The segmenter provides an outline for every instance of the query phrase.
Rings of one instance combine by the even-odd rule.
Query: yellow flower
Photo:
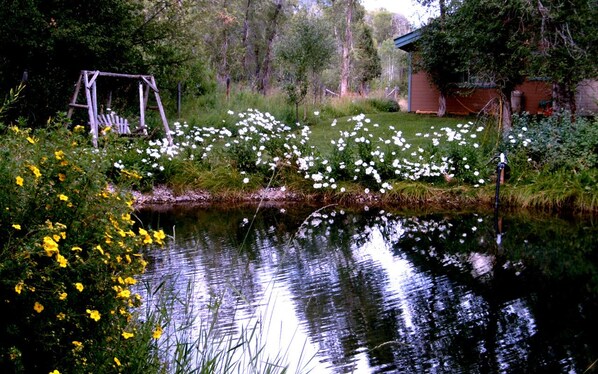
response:
[[[66,292],[62,292],[59,296],[59,300],[65,300],[67,298],[68,294]]]
[[[46,255],[50,257],[51,256],[55,253],[59,253],[58,246],[58,245],[54,240],[53,238],[47,236],[43,238],[43,247],[46,252]]]
[[[35,166],[33,165],[28,165],[28,167],[34,175],[37,178],[41,177],[41,173],[39,169]]]
[[[60,235],[62,239],[66,239],[66,232],[60,232]]]
[[[131,333],[124,331],[122,334],[122,335],[124,339],[128,339],[134,336],[134,335],[135,334]]]
[[[10,126],[10,129],[16,133],[19,133],[20,129],[16,126],[12,125],[14,126]]]
[[[93,310],[87,309],[87,313],[89,314],[91,319],[95,320],[96,322],[100,320],[101,316],[99,312],[97,310]]]
[[[21,281],[16,285],[15,286],[15,291],[17,294],[21,294],[22,290],[24,286],[24,282],[22,281]]]
[[[117,293],[117,297],[120,298],[127,299],[129,298],[131,294],[130,290],[126,289],[122,290]]]
[[[65,314],[61,312],[62,313],[57,314],[57,319],[62,321],[63,320],[67,317],[66,316]]]
[[[57,370],[55,370],[49,373],[50,374],[59,374],[61,373]]]
[[[12,227],[16,230],[21,230],[21,225],[17,224],[12,224]]]
[[[84,288],[84,285],[83,287],[82,283],[77,282],[76,284],[75,282],[75,288],[80,292],[82,292]]]
[[[103,255],[104,255],[104,251],[99,244],[98,246],[97,244],[96,249]]]
[[[161,336],[163,331],[160,325],[157,325],[155,330],[153,332],[152,337],[155,339],[159,339]]]
[[[57,254],[56,259],[59,264],[59,267],[65,268],[68,264],[68,260],[63,256],[61,254]]]
[[[27,141],[31,143],[31,144],[35,144],[37,141],[38,140],[33,137],[28,136],[27,139]]]
[[[73,247],[72,246],[71,250],[76,252],[79,251],[77,252],[82,252],[82,248],[77,246]]]
[[[58,196],[61,201],[68,201],[68,196],[67,196],[63,194],[59,194],[59,196]]]
[[[19,186],[23,186],[24,179],[20,176],[17,176],[16,179],[16,184]]]
[[[65,180],[66,180],[66,175],[62,173],[60,173],[59,172],[58,177],[61,182]]]
[[[72,341],[72,344],[76,347],[74,348],[78,348],[82,347],[83,344],[81,342],[77,341]]]
[[[124,281],[125,283],[126,284],[131,285],[135,285],[137,282],[137,280],[131,277],[127,277],[127,279],[126,277]]]
[[[55,158],[58,160],[62,160],[64,157],[64,152],[61,150],[57,151],[55,151],[54,154],[55,154]]]
[[[154,238],[155,238],[157,243],[159,244],[163,244],[163,240],[166,237],[164,232],[162,231],[164,230],[154,231]]]
[[[116,357],[114,357],[114,360],[117,366],[121,366],[121,364],[120,360]]]
[[[38,302],[36,301],[34,305],[34,309],[37,313],[41,313],[44,309],[44,306]]]
[[[53,234],[53,236],[52,237],[55,242],[59,242],[61,238],[61,236],[57,234]]]
[[[76,132],[82,132],[84,130],[84,126],[78,125],[76,125],[73,130]]]

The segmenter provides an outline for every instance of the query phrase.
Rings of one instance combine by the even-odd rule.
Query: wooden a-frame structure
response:
[[[138,131],[147,133],[147,127],[145,121],[145,113],[148,107],[149,91],[153,91],[157,105],[164,127],[166,135],[170,145],[174,144],[173,143],[165,113],[154,77],[151,75],[138,75],[82,70],[76,86],[75,91],[70,102],[67,117],[70,119],[75,108],[87,109],[94,147],[97,147],[100,121],[98,115],[97,78],[102,76],[107,77],[135,79],[138,80],[139,90],[139,110],[140,118]],[[77,103],[77,100],[82,84],[85,88],[86,105]]]

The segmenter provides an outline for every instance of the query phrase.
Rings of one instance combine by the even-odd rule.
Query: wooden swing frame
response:
[[[97,148],[98,144],[99,126],[101,122],[98,116],[97,91],[97,78],[102,76],[109,77],[135,79],[139,81],[139,111],[140,117],[139,126],[137,130],[143,133],[147,133],[147,127],[145,121],[145,113],[148,108],[148,102],[150,90],[154,92],[157,108],[160,114],[169,144],[172,147],[173,143],[169,128],[168,123],[155,80],[152,75],[140,75],[82,70],[70,103],[67,115],[70,119],[75,108],[87,109],[92,136],[93,145]],[[85,89],[86,104],[80,104],[76,102],[82,85],[84,85]]]

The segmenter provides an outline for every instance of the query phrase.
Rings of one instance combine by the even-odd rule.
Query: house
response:
[[[438,107],[438,101],[439,93],[435,86],[430,82],[426,73],[422,71],[417,72],[413,70],[412,63],[413,56],[416,52],[416,43],[421,35],[421,28],[407,34],[394,38],[394,43],[396,47],[409,53],[409,70],[407,108],[408,112],[436,114]],[[464,79],[460,82],[455,82],[457,89],[453,94],[446,98],[447,114],[459,114],[466,115],[496,108],[492,104],[496,102],[499,96],[495,86],[491,83]],[[515,88],[514,94],[511,99],[514,113],[524,111],[531,113],[542,113],[551,106],[552,96],[552,86],[550,81],[539,78],[535,79],[531,78]],[[579,87],[577,94],[578,114],[590,114],[598,112],[598,81],[591,80],[582,82]]]

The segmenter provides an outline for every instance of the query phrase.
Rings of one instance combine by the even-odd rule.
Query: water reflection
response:
[[[372,209],[359,211],[301,206],[269,207],[205,208],[174,208],[144,211],[139,214],[146,225],[162,227],[176,238],[168,249],[153,252],[147,278],[155,282],[171,277],[173,286],[183,293],[192,279],[193,308],[201,314],[217,299],[222,323],[217,327],[224,333],[237,333],[244,322],[266,313],[273,327],[265,332],[269,350],[275,351],[289,347],[288,358],[293,372],[294,353],[316,354],[309,366],[317,373],[355,373],[388,372],[415,373],[584,372],[598,357],[598,325],[592,316],[597,310],[598,274],[597,229],[589,220],[540,219],[536,216],[508,215],[498,220],[490,214],[409,214]]]

